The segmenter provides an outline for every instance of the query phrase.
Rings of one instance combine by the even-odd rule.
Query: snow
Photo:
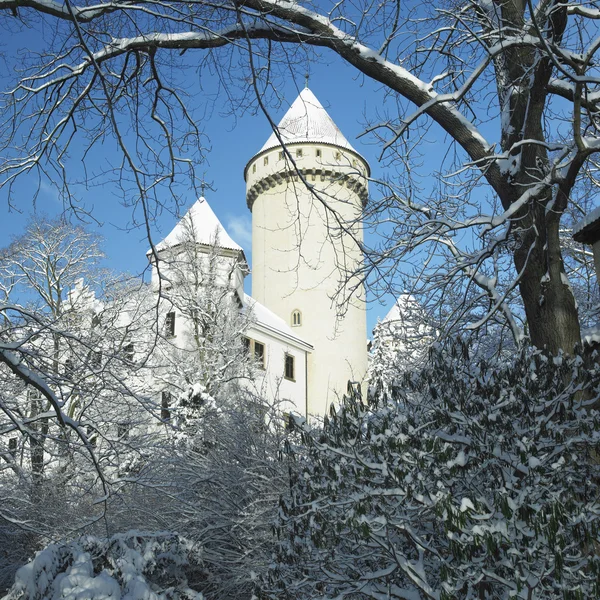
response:
[[[164,240],[155,246],[157,251],[161,251],[167,248],[176,246],[184,240],[189,239],[191,232],[197,243],[211,246],[216,242],[218,247],[232,250],[243,251],[241,247],[230,237],[204,197],[200,197],[177,224]],[[147,255],[151,254],[151,250],[148,250]]]
[[[305,87],[292,104],[278,125],[277,129],[282,141],[286,144],[308,142],[328,144],[356,152],[310,89]],[[281,145],[280,141],[275,132],[273,132],[261,149],[259,153]]]
[[[575,235],[594,222],[600,219],[600,206],[590,212],[582,219],[575,224],[573,228],[572,235]]]
[[[143,533],[133,531],[123,534],[117,534],[108,540],[86,535],[72,542],[51,544],[41,551],[27,564],[17,571],[15,583],[3,600],[22,600],[36,598],[53,600],[203,600],[202,594],[188,588],[182,568],[190,566],[199,557],[199,548],[177,535],[170,533]]]
[[[269,332],[277,333],[311,348],[310,344],[296,335],[286,321],[271,311],[266,307],[245,293],[243,302],[246,309],[252,311],[253,324],[265,327]]]
[[[600,343],[600,325],[597,325],[590,328],[582,329],[581,334],[581,338],[583,343],[589,345]]]

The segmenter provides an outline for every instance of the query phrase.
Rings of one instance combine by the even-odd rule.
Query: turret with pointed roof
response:
[[[253,242],[253,297],[298,330],[302,337],[315,347],[308,360],[308,413],[325,415],[329,404],[345,392],[348,380],[361,381],[367,370],[366,329],[366,311],[362,286],[357,283],[354,294],[342,317],[336,312],[333,299],[351,274],[360,272],[362,264],[362,208],[368,197],[367,179],[370,173],[368,163],[351,145],[310,89],[306,88],[298,96],[259,152],[249,162],[245,171],[248,205],[252,212]]]
[[[182,244],[194,243],[198,245],[199,254],[210,255],[216,254],[228,264],[223,266],[223,271],[233,278],[231,282],[236,289],[240,300],[243,296],[243,280],[249,269],[243,249],[229,235],[205,198],[201,196],[188,210],[166,237],[155,246],[155,251],[158,256],[161,275],[168,285],[169,263],[176,260]],[[158,289],[158,275],[154,253],[149,248],[147,255],[153,266],[152,278],[155,289]]]

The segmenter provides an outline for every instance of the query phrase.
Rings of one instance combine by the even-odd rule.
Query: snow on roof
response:
[[[396,302],[389,311],[382,321],[383,322],[392,322],[404,320],[409,312],[420,309],[420,306],[415,298],[411,294],[404,293],[399,296]]]
[[[156,245],[157,252],[180,244],[192,235],[197,243],[212,246],[216,241],[218,247],[227,249],[244,251],[228,234],[204,197],[200,197],[192,206],[163,241]],[[150,249],[147,254],[151,253]]]
[[[249,295],[244,294],[244,306],[248,307],[252,311],[256,324],[264,326],[268,329],[290,338],[299,342],[303,345],[312,347],[313,346],[298,336],[285,321]]]
[[[330,144],[356,152],[356,151],[347,140],[310,89],[304,88],[281,120],[277,128],[282,140],[285,144],[307,142],[314,142]],[[274,131],[258,153],[282,145]]]
[[[574,225],[572,234],[575,241],[583,243],[593,243],[599,239],[600,239],[600,207],[597,208],[588,213],[585,217]]]

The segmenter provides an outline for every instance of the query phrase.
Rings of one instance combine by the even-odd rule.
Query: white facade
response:
[[[308,414],[322,415],[346,391],[348,380],[362,382],[367,370],[365,290],[360,287],[341,318],[336,311],[334,297],[349,275],[356,272],[362,264],[362,208],[367,199],[368,164],[351,146],[309,89],[304,89],[279,124],[278,131],[285,145],[285,151],[274,132],[259,153],[252,158],[246,167],[247,201],[252,214],[252,241],[253,247],[252,296],[285,321],[315,348],[307,358],[308,396]]]
[[[322,417],[346,391],[348,380],[363,383],[367,370],[366,310],[363,289],[359,287],[342,317],[336,311],[334,296],[347,277],[362,266],[362,208],[367,199],[368,164],[350,145],[310,90],[303,90],[278,126],[279,138],[274,133],[246,166],[247,202],[252,214],[253,255],[252,298],[244,294],[244,279],[249,272],[243,249],[229,236],[204,198],[198,199],[167,237],[147,253],[152,269],[151,287],[137,299],[132,297],[124,313],[144,311],[146,315],[126,346],[132,346],[137,357],[149,364],[140,383],[153,396],[181,392],[183,383],[211,372],[227,381],[229,375],[218,370],[231,368],[228,347],[254,359],[253,371],[240,379],[244,384],[264,397],[279,402],[281,410]],[[211,344],[197,343],[212,325]],[[127,329],[128,313],[121,320]],[[199,323],[209,324],[200,332]]]

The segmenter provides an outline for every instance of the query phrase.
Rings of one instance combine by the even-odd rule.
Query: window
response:
[[[165,335],[168,337],[175,337],[175,316],[176,318],[175,312],[170,312],[166,314],[165,327]]]
[[[341,161],[342,154],[341,156],[341,152],[337,151],[335,153],[335,159],[339,161],[340,159]]]
[[[285,362],[284,373],[285,379],[292,380],[290,381],[295,381],[295,361],[294,356],[285,353]]]
[[[321,149],[316,149],[316,157],[319,158],[321,157],[322,153],[321,154]]]
[[[254,341],[254,359],[258,364],[262,368],[264,368],[265,360],[265,344],[255,341]]]
[[[301,148],[296,150],[296,157],[298,157],[298,158],[303,156],[303,151]]]
[[[122,350],[123,354],[123,359],[128,362],[133,362],[134,358],[134,345],[133,343],[129,343],[124,346]]]
[[[90,364],[92,368],[96,370],[101,368],[102,364],[102,354],[100,351],[96,351],[92,350],[90,353]]]
[[[302,318],[300,310],[297,309],[292,312],[292,317],[291,322],[292,326],[298,326],[302,325]]]
[[[131,427],[129,422],[122,422],[117,424],[117,437],[120,439],[127,439],[129,436],[130,429]]]
[[[253,164],[252,171],[254,173],[256,173],[256,164],[257,163]]]
[[[242,337],[242,342],[244,350],[247,355],[250,355],[251,351],[251,340],[246,337]]]
[[[13,438],[9,438],[9,445],[8,450],[11,456],[14,458],[16,457],[17,449],[17,439],[18,438],[14,437]]]
[[[283,160],[285,155],[284,151],[280,151],[279,154],[279,160]]]
[[[29,399],[34,400],[38,400],[42,398],[42,395],[40,390],[34,387],[29,387],[28,393]]]
[[[91,324],[92,328],[94,328],[100,325],[100,320],[101,322],[100,316],[99,314],[95,314],[92,318]]]
[[[256,362],[260,368],[265,368],[265,363],[266,349],[265,344],[249,338],[243,336],[242,342],[245,352],[249,358]]]
[[[269,160],[268,156],[265,156],[263,160],[263,165],[266,166],[268,165],[269,161]]]
[[[161,398],[161,419],[164,421],[169,421],[171,417],[171,413],[170,409],[172,398],[170,391],[162,391]]]

